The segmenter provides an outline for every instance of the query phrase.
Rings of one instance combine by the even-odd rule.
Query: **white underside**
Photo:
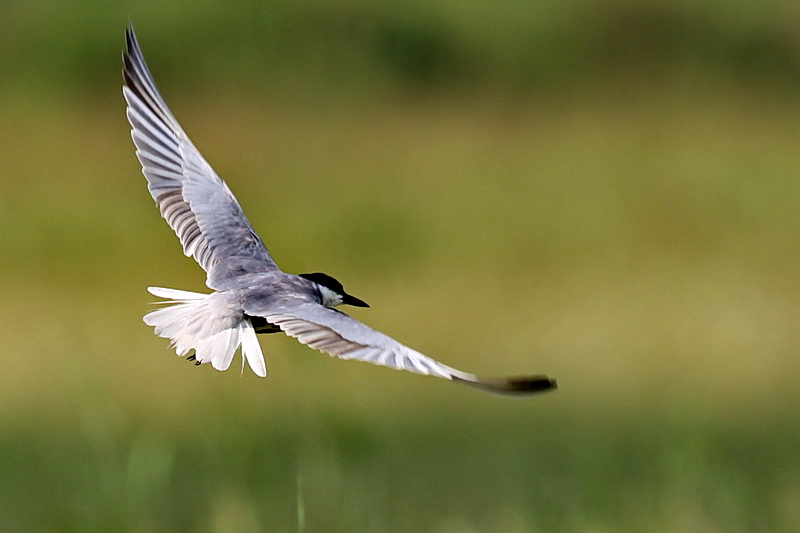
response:
[[[257,376],[263,377],[267,375],[266,363],[254,330],[249,320],[245,318],[241,311],[230,307],[219,293],[207,294],[157,287],[149,287],[148,291],[153,295],[170,300],[164,303],[172,305],[151,312],[144,316],[144,322],[148,325],[154,327],[157,335],[171,340],[171,344],[179,356],[186,356],[193,350],[197,361],[201,363],[210,363],[215,369],[223,371],[228,369],[238,348],[242,347],[243,358]]]

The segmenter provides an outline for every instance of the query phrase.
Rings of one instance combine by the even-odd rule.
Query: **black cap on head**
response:
[[[326,274],[317,272],[318,273],[310,273],[300,274],[300,276],[327,288],[342,296],[342,303],[359,307],[370,307],[367,303],[355,297],[350,295],[345,292],[342,284],[333,277]]]

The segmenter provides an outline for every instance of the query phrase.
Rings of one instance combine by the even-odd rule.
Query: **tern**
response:
[[[529,394],[556,388],[556,381],[545,375],[510,377],[480,377],[445,365],[367,326],[336,308],[342,304],[368,308],[365,302],[345,292],[343,285],[330,276],[320,273],[293,275],[281,271],[246,217],[233,194],[195,147],[162,98],[147,66],[131,24],[126,31],[123,95],[127,103],[126,114],[132,128],[131,134],[148,188],[163,217],[179,238],[186,256],[192,256],[207,273],[206,285],[214,292],[206,294],[149,286],[148,291],[168,305],[146,314],[143,319],[160,337],[168,338],[178,355],[223,371],[228,369],[240,345],[244,369],[245,360],[256,375],[265,378],[268,369],[256,334],[281,332],[316,350],[344,360],[357,360],[424,375],[430,375],[494,392],[513,394]]]

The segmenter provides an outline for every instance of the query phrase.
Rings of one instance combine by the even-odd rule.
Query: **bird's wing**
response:
[[[313,303],[304,302],[296,304],[258,310],[245,309],[245,313],[252,316],[261,316],[301,343],[334,357],[347,360],[359,360],[400,370],[407,370],[415,373],[434,376],[463,383],[489,391],[510,394],[528,394],[555,388],[557,382],[546,376],[535,376],[484,378],[452,368],[406,346],[376,330],[369,327],[340,311]]]
[[[124,54],[124,81],[123,93],[127,103],[127,117],[132,127],[132,137],[137,149],[136,153],[148,182],[148,188],[163,216],[180,239],[185,255],[194,257],[208,275],[207,283],[212,289],[219,280],[244,271],[277,269],[266,247],[250,225],[237,201],[225,183],[221,180],[195,147],[181,127],[160,95],[138,44],[133,28],[129,26],[126,33],[127,50]]]

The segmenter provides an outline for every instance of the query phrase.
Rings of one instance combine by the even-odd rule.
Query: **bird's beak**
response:
[[[348,294],[344,294],[342,302],[344,304],[350,305],[358,307],[371,307],[367,303],[359,299]]]

